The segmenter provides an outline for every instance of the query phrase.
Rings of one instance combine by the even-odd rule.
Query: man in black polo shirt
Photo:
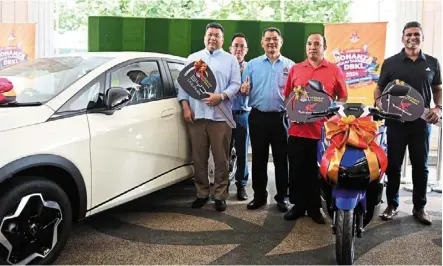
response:
[[[429,151],[429,140],[431,129],[431,124],[435,124],[441,115],[442,94],[440,65],[437,59],[421,52],[421,44],[424,39],[422,28],[418,22],[409,22],[404,26],[402,40],[404,47],[401,52],[385,60],[381,70],[380,78],[374,94],[376,99],[382,92],[388,83],[396,79],[403,81],[410,85],[424,97],[425,107],[430,109],[428,116],[426,121],[420,118],[412,122],[386,121],[387,128],[388,156],[388,165],[387,172],[388,180],[386,193],[388,206],[380,217],[385,220],[390,220],[398,213],[399,199],[398,193],[400,185],[401,168],[406,148],[408,146],[412,166],[413,192],[413,201],[414,207],[412,211],[415,218],[424,224],[429,225],[433,222],[425,211],[428,174],[427,162]],[[436,107],[430,108],[432,97]],[[381,108],[381,103],[379,99],[376,104]]]

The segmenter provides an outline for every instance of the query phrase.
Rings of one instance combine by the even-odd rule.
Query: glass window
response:
[[[180,63],[176,63],[168,62],[168,67],[170,71],[172,79],[174,84],[175,90],[175,95],[177,95],[178,91],[179,85],[177,81],[179,74],[184,67],[184,64]]]
[[[75,112],[87,111],[86,110],[95,106],[98,104],[99,98],[99,94],[101,90],[104,86],[103,82],[104,78],[101,78],[92,82],[78,93],[60,108],[56,113],[62,114],[68,112],[70,113]]]
[[[17,103],[46,102],[50,100],[86,74],[113,58],[108,57],[72,56],[63,56],[65,57],[41,58],[16,64],[0,70],[0,77],[8,79],[12,83],[16,96],[15,100]]]
[[[148,62],[139,62],[124,66],[110,73],[111,79],[111,87],[119,87],[126,88],[130,93],[132,97],[131,102],[132,104],[145,101],[161,99],[163,96],[163,85],[159,69],[158,63],[153,61]]]

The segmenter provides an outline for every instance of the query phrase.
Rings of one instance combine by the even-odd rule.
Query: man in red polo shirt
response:
[[[325,224],[324,218],[320,211],[320,192],[318,176],[317,154],[317,143],[321,136],[321,127],[327,118],[319,121],[307,123],[291,123],[289,130],[288,148],[289,170],[289,177],[290,181],[289,194],[290,202],[295,206],[283,216],[285,220],[294,220],[305,215],[306,211],[313,221],[320,224]],[[346,102],[347,98],[347,91],[343,74],[340,68],[324,59],[324,52],[326,49],[326,38],[320,34],[311,34],[308,38],[306,46],[307,59],[291,68],[286,85],[284,94],[286,98],[286,103],[291,92],[295,86],[307,86],[310,79],[314,79],[320,81],[324,86],[325,91],[334,97],[334,101]]]

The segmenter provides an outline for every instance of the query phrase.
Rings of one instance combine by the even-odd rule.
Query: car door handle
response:
[[[164,118],[171,116],[174,114],[174,110],[172,109],[166,109],[168,110],[163,110],[161,114],[161,117]]]

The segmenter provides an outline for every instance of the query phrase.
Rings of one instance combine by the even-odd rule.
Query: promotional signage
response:
[[[339,24],[329,24],[325,25],[325,35],[327,42],[327,48],[325,55],[327,60],[336,64],[343,72],[348,92],[348,102],[355,103],[362,103],[366,105],[372,105],[374,102],[373,94],[380,75],[381,68],[385,55],[386,31],[387,25],[384,21],[375,23],[361,23]]]
[[[200,100],[209,97],[208,92],[213,94],[217,86],[216,80],[214,75],[212,71],[206,63],[202,60],[198,60],[184,67],[178,76],[177,80],[183,90],[190,96],[195,99]],[[226,121],[231,128],[235,128],[236,125],[233,119],[231,110],[227,109],[224,104],[218,104],[216,107],[219,112],[225,117]]]
[[[313,122],[319,120],[324,118],[322,117],[309,117],[314,112],[325,111],[330,107],[331,103],[329,96],[324,93],[316,91],[309,86],[303,87],[297,85],[289,95],[289,100],[286,107],[289,121],[302,123],[307,122]]]
[[[409,88],[408,92],[406,96],[395,96],[385,95],[381,97],[382,107],[383,110],[390,113],[400,114],[402,116],[400,120],[405,121],[413,121],[421,117],[424,111],[424,101],[422,96],[416,90],[406,83],[398,80],[389,83],[386,87],[385,91],[391,89],[396,86],[405,86]]]
[[[35,57],[35,24],[6,24],[0,23],[0,69],[20,62],[27,61]]]
[[[192,98],[201,100],[208,97],[207,92],[213,93],[216,88],[216,80],[212,70],[208,67],[204,61],[200,60],[192,63],[187,66],[180,72],[177,80],[180,85]]]

